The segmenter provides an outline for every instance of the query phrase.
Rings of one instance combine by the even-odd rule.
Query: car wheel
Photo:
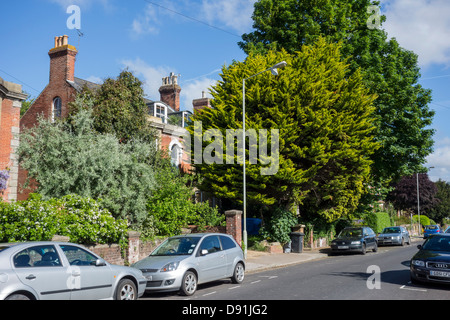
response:
[[[364,243],[363,242],[362,247],[361,253],[364,255],[366,254],[366,244]]]
[[[373,252],[377,252],[378,250],[378,245],[376,241],[373,250],[372,248]]]
[[[116,292],[116,300],[137,300],[138,296],[136,286],[133,281],[132,281],[128,279],[122,279],[119,283]]]
[[[232,282],[236,284],[239,284],[243,282],[245,275],[245,269],[242,263],[238,262],[235,267],[233,276],[231,278]]]
[[[404,246],[405,244],[405,240],[403,237],[401,241],[401,246]]]
[[[9,296],[5,299],[8,300],[30,300],[30,298],[25,295],[21,294],[14,294]]]
[[[197,288],[197,279],[196,274],[190,271],[187,271],[183,277],[181,286],[180,291],[183,295],[190,296],[194,294]]]

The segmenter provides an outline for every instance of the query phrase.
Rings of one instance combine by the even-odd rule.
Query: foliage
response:
[[[126,220],[114,219],[109,211],[101,208],[100,204],[92,199],[74,195],[70,195],[60,198],[54,198],[44,201],[40,195],[34,194],[27,200],[23,202],[13,203],[0,203],[0,242],[41,241],[49,241],[56,234],[70,237],[70,241],[85,244],[124,243],[126,240],[126,235],[128,226]]]
[[[158,185],[147,202],[148,215],[143,224],[142,232],[144,237],[151,237],[155,235],[173,236],[181,233],[181,228],[191,224],[195,224],[201,228],[207,225],[212,226],[222,225],[224,221],[224,216],[219,214],[216,208],[211,208],[208,203],[194,203],[192,199],[193,197],[193,178],[189,175],[182,175],[179,170],[167,164],[162,165],[156,174],[157,181],[165,181]]]
[[[83,99],[92,99],[93,109],[93,127],[97,133],[106,133],[114,135],[122,142],[127,142],[131,140],[138,139],[144,140],[148,142],[154,141],[155,135],[147,120],[148,110],[144,98],[144,92],[142,86],[142,82],[130,72],[124,69],[116,79],[107,78],[98,90],[92,91],[85,87],[81,97]],[[69,119],[85,106],[76,103],[72,103]]]
[[[398,183],[394,184],[394,190],[388,194],[387,200],[392,203],[397,210],[406,210],[414,212],[417,212],[417,176],[415,175],[402,177]],[[419,174],[419,201],[420,209],[429,212],[436,205],[438,201],[436,197],[437,191],[436,185],[429,179],[427,174]]]
[[[126,144],[120,144],[116,137],[109,134],[97,134],[92,129],[93,119],[90,109],[93,103],[78,97],[75,103],[87,107],[73,116],[71,125],[62,122],[54,123],[44,119],[39,119],[39,125],[22,133],[19,151],[21,166],[28,171],[28,177],[34,179],[38,184],[37,192],[46,200],[55,197],[60,197],[70,194],[74,194],[99,200],[102,206],[110,211],[115,218],[128,219],[131,224],[139,224],[147,214],[146,204],[148,198],[156,184],[153,169],[151,165],[152,157],[158,156],[153,143],[146,143],[136,140]]]
[[[450,209],[450,184],[447,182],[440,179],[435,183],[437,189],[436,198],[438,201],[431,210],[427,211],[428,216],[436,221],[443,222],[445,218],[449,217]]]
[[[389,214],[386,212],[369,212],[364,215],[364,222],[376,233],[381,233],[384,228],[387,227],[391,226],[392,224]]]
[[[377,147],[372,135],[374,118],[372,104],[374,97],[368,94],[362,83],[361,75],[357,72],[348,77],[348,70],[339,53],[340,45],[326,43],[324,39],[319,39],[316,45],[303,47],[301,52],[292,55],[285,52],[268,52],[265,56],[250,54],[244,62],[235,62],[222,70],[222,79],[212,90],[214,108],[204,110],[193,117],[194,124],[202,121],[203,131],[216,128],[226,138],[226,129],[242,129],[242,79],[266,69],[283,60],[289,64],[276,78],[267,72],[246,82],[246,129],[267,129],[270,135],[270,129],[279,129],[279,149],[274,152],[279,154],[279,169],[274,175],[261,175],[261,168],[268,167],[261,162],[247,167],[247,197],[250,204],[289,206],[294,203],[301,206],[301,215],[319,216],[329,221],[345,216],[357,206],[361,195],[365,193],[370,171],[370,156]],[[199,188],[213,193],[218,197],[242,203],[242,164],[209,164],[195,164],[196,172],[203,178]],[[269,137],[267,147],[269,154],[273,141]],[[194,129],[191,125],[188,129],[194,136]],[[203,141],[203,152],[209,143]],[[238,163],[236,154],[233,163]]]
[[[286,210],[279,207],[276,207],[270,212],[268,220],[266,218],[264,225],[260,228],[260,233],[266,240],[274,242],[278,242],[283,245],[290,241],[291,228],[298,223],[297,217],[291,212]]]
[[[396,182],[400,177],[418,172],[426,161],[426,156],[432,152],[434,130],[430,128],[434,112],[427,107],[431,100],[431,91],[422,87],[418,82],[420,75],[416,54],[401,47],[395,39],[388,39],[387,33],[381,29],[368,27],[369,17],[374,13],[368,9],[370,5],[379,5],[379,1],[363,0],[319,0],[315,1],[303,0],[259,0],[254,4],[253,23],[254,32],[242,35],[243,41],[238,44],[249,54],[253,52],[265,53],[272,49],[279,50],[283,49],[292,54],[301,49],[303,45],[315,43],[320,36],[332,42],[341,42],[343,56],[349,59],[351,73],[358,72],[360,67],[364,82],[371,94],[379,96],[374,103],[377,116],[375,138],[382,146],[371,155],[373,162],[373,180],[371,184],[384,192],[389,191],[385,188],[392,181]],[[380,23],[385,22],[386,16],[380,16]]]
[[[7,186],[7,182],[10,176],[8,170],[0,170],[0,192],[6,190]]]
[[[421,224],[423,228],[424,226],[432,224],[430,218],[425,215],[421,214],[420,215],[420,224]],[[414,223],[418,223],[419,221],[419,217],[418,215],[414,215],[413,217],[413,221]]]

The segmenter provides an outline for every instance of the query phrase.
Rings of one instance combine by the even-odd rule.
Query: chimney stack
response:
[[[50,76],[49,83],[65,81],[68,80],[74,82],[74,73],[76,56],[78,52],[75,47],[68,44],[68,35],[63,36],[55,37],[55,43],[54,47],[49,51],[50,61]]]
[[[194,113],[195,113],[205,108],[211,108],[210,100],[211,99],[207,98],[206,93],[205,91],[202,91],[202,98],[196,99],[193,100],[193,105]]]
[[[180,111],[180,96],[181,88],[178,84],[178,76],[173,73],[170,73],[169,77],[164,77],[162,80],[162,85],[159,90],[160,94],[160,100],[165,103],[171,107],[176,111]]]

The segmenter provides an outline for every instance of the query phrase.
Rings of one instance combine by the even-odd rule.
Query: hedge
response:
[[[381,233],[384,228],[392,225],[390,217],[388,213],[386,212],[370,212],[365,215],[364,220],[367,225],[370,226],[375,233]]]

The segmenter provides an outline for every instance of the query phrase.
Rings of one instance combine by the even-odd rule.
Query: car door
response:
[[[96,266],[97,257],[83,248],[77,246],[64,244],[60,246],[67,259],[70,266],[70,272],[71,300],[106,299],[113,297],[113,274],[110,267],[106,263],[100,266]]]
[[[237,250],[237,245],[229,236],[223,235],[219,235],[221,242],[223,252],[224,250],[226,261],[226,276],[232,276],[234,272],[234,265],[238,255]]]
[[[198,283],[204,282],[211,281],[219,279],[224,278],[226,273],[226,259],[225,254],[221,247],[219,239],[217,235],[212,235],[204,238],[200,245],[197,258],[199,271],[198,274]]]
[[[64,266],[60,257],[54,245],[35,245],[23,250],[14,255],[12,263],[14,270],[21,282],[27,286],[31,287],[41,300],[70,300],[71,290],[68,285],[68,280],[69,276],[68,269],[68,265]]]
[[[366,243],[366,247],[369,248],[374,248],[376,245],[375,233],[373,232],[371,228],[364,228],[364,230],[363,230]]]

